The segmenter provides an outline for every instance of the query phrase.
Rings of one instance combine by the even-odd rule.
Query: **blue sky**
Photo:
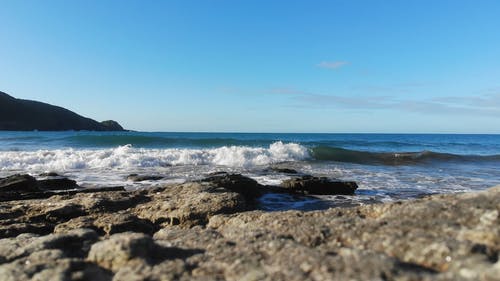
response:
[[[38,100],[62,106],[97,120],[114,119],[129,129],[151,131],[323,132],[381,132],[500,133],[500,1],[416,1],[365,0],[321,1],[198,0],[160,1],[68,1],[2,0],[0,4],[0,90],[19,98]]]

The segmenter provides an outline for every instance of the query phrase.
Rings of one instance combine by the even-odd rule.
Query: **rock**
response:
[[[31,223],[15,222],[10,221],[6,222],[0,222],[0,238],[14,237],[21,234],[25,233],[48,234],[52,232],[55,226],[51,223]]]
[[[104,231],[106,234],[111,235],[117,233],[130,231],[149,234],[151,235],[155,232],[155,227],[151,221],[144,219],[139,218],[136,216],[125,212],[121,212],[117,214],[99,216],[93,223],[94,226]]]
[[[38,180],[38,185],[40,189],[47,190],[63,190],[74,189],[79,188],[79,187],[76,182],[76,181],[63,177],[55,176],[49,178],[41,180]]]
[[[85,257],[90,249],[90,245],[97,241],[97,234],[93,231],[89,229],[76,229],[66,233],[45,235],[46,236],[41,236],[30,234],[22,234],[14,238],[0,239],[0,255],[5,262],[9,262],[22,257],[25,257],[39,251],[45,250],[56,249],[61,250],[65,257]]]
[[[127,176],[127,180],[134,181],[132,182],[150,181],[160,180],[164,178],[165,177],[152,175],[147,175],[129,174],[131,175]]]
[[[127,232],[112,235],[107,239],[94,244],[90,250],[87,260],[95,263],[109,270],[116,271],[125,266],[142,265],[140,264],[154,265],[167,260],[187,257],[201,252],[198,250],[185,250],[174,247],[164,247],[158,244],[150,236],[140,233]]]
[[[217,187],[221,187],[231,191],[236,192],[244,196],[246,200],[250,202],[254,201],[263,194],[262,185],[258,184],[256,180],[240,175],[242,174],[231,174],[223,172],[219,172],[210,176],[202,180],[202,182],[208,183],[213,186]]]
[[[56,281],[79,280],[111,281],[112,276],[111,272],[97,266],[97,265],[77,259],[65,257],[59,250],[47,250],[36,252],[31,255],[0,266],[0,280],[10,280],[14,281],[21,280],[30,280],[39,281],[52,280]]]
[[[130,192],[110,192],[80,193],[53,196],[42,200],[37,199],[3,202],[0,206],[0,230],[12,231],[0,240],[0,280],[7,280],[282,280],[497,280],[500,275],[500,186],[485,191],[461,194],[435,195],[409,201],[365,205],[348,208],[335,208],[319,211],[282,211],[278,212],[250,211],[243,195],[224,187],[241,180],[226,174],[217,174],[224,179],[220,181],[208,181],[169,185],[164,187]]]
[[[124,131],[124,128],[117,122],[113,120],[108,120],[100,122],[108,131]]]
[[[155,251],[157,247],[151,237],[144,234],[127,232],[129,233],[121,233],[110,236],[109,239],[96,243],[92,246],[88,255],[87,260],[95,263],[104,268],[115,271],[129,263],[138,262],[149,259]]]
[[[178,225],[185,227],[190,227],[196,225],[203,225],[207,223],[209,218],[215,214],[230,213],[246,210],[248,206],[246,200],[239,194],[224,188],[202,183],[186,183],[180,184],[170,185],[164,188],[153,189],[147,191],[147,195],[151,200],[134,208],[132,212],[140,218],[149,220],[159,227]]]
[[[290,174],[298,174],[298,171],[294,169],[287,168],[275,167],[270,167],[269,169],[265,169],[267,170],[279,173]]]
[[[286,180],[280,185],[284,188],[290,190],[294,192],[312,195],[352,195],[358,187],[356,183],[347,181],[333,180],[324,177],[302,176],[302,177]]]
[[[21,175],[22,174],[17,174],[4,178],[0,179],[0,192],[35,192],[40,191],[37,182],[35,178],[29,175],[25,174]]]
[[[41,211],[41,214],[45,220],[52,222],[58,222],[65,221],[69,219],[86,215],[86,211],[84,209],[81,205],[73,203],[65,203],[59,204],[55,203],[52,205],[47,207],[45,210]],[[36,213],[31,219],[32,218],[36,217]]]
[[[60,177],[62,176],[55,172],[45,172],[47,173],[42,173],[38,175],[41,177]]]

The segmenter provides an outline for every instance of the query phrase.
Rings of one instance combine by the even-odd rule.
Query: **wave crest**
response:
[[[227,146],[211,149],[153,149],[135,148],[130,145],[126,145],[111,149],[88,150],[63,149],[14,152],[0,152],[0,166],[2,170],[51,170],[62,171],[78,169],[121,168],[128,169],[136,167],[159,167],[173,165],[217,165],[233,167],[245,167],[271,164],[280,162],[304,160],[310,158],[309,150],[305,147],[295,143],[288,143],[276,142],[265,148],[242,146]]]

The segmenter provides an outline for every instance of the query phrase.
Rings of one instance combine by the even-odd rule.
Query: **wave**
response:
[[[81,150],[69,149],[26,151],[16,151],[0,152],[0,170],[26,170],[45,171],[49,170],[58,171],[81,169],[128,169],[148,167],[161,167],[175,165],[216,165],[234,167],[246,167],[267,165],[281,162],[305,160],[310,158],[310,153],[307,148],[295,143],[289,143],[275,142],[266,147],[228,146],[210,149],[153,149],[135,148],[130,145],[121,146],[111,149],[100,149],[96,150],[86,149]]]
[[[62,149],[27,151],[0,151],[0,170],[7,171],[13,170],[34,171],[61,171],[87,169],[128,169],[140,168],[191,165],[207,165],[250,168],[284,162],[303,161],[331,161],[364,164],[369,165],[410,165],[449,161],[461,162],[480,161],[500,161],[500,155],[483,156],[479,155],[460,155],[428,151],[395,153],[390,152],[373,152],[354,150],[328,146],[316,146],[311,148],[297,143],[285,143],[278,141],[262,147],[243,146],[239,145],[197,149],[193,148],[171,148],[165,149],[137,148],[129,144],[112,148],[88,149],[76,149],[70,148]]]
[[[433,162],[453,161],[455,162],[488,161],[500,161],[500,155],[460,155],[448,153],[443,153],[430,151],[410,152],[375,152],[352,150],[342,148],[325,146],[319,146],[311,149],[311,154],[313,158],[317,160],[328,161],[347,162],[351,163],[364,164],[393,165],[408,165]]]

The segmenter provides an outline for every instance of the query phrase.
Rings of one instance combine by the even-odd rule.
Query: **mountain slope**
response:
[[[36,101],[17,99],[3,92],[0,92],[0,130],[27,131],[35,130],[46,131],[79,130],[102,131],[120,131],[124,129],[117,123],[113,121],[109,122],[100,123],[92,119],[84,117],[64,108]],[[108,125],[113,123],[113,127]]]

